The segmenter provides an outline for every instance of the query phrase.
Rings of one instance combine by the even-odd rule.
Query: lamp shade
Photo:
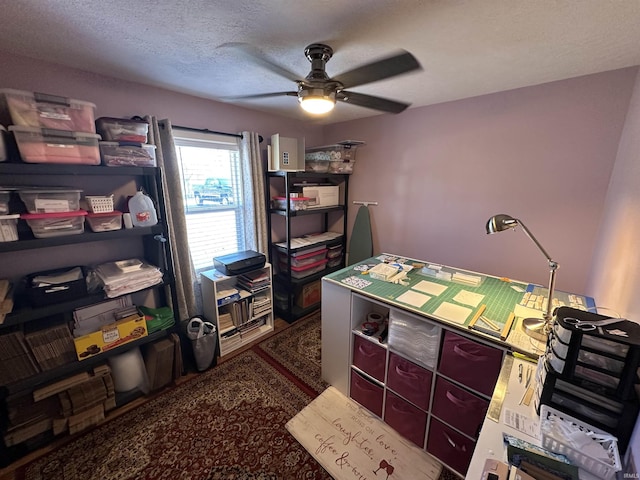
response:
[[[302,108],[309,113],[316,114],[323,114],[328,112],[332,110],[335,105],[335,101],[333,101],[329,98],[325,97],[318,97],[308,96],[300,99],[300,103]]]
[[[486,226],[486,233],[491,234],[514,228],[520,224],[518,220],[508,215],[504,214],[498,214],[488,219]]]

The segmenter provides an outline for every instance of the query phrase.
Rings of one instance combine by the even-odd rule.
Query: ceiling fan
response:
[[[313,114],[324,114],[333,109],[337,101],[391,113],[399,113],[405,110],[409,104],[374,96],[353,92],[347,89],[374,82],[420,69],[420,65],[411,53],[404,51],[345,72],[332,78],[327,75],[325,68],[334,53],[330,46],[319,43],[309,44],[304,51],[305,55],[311,63],[311,70],[307,76],[302,79],[295,74],[267,59],[247,45],[238,43],[229,45],[239,49],[257,63],[277,74],[295,82],[297,86],[297,91],[287,91],[225,98],[237,99],[266,98],[280,96],[296,96],[304,110]]]

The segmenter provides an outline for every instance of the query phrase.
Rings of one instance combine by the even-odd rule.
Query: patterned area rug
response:
[[[25,480],[85,480],[89,478],[104,480],[157,480],[161,479],[200,480],[246,480],[331,479],[324,470],[285,429],[286,422],[311,401],[311,397],[253,351],[249,351],[227,361],[133,410],[99,427],[29,464],[20,472]]]
[[[278,367],[287,371],[298,381],[302,382],[318,394],[324,391],[329,385],[321,379],[321,316],[319,311],[310,316],[297,321],[280,334],[274,336],[258,344],[259,353],[267,353],[266,360],[276,360]]]

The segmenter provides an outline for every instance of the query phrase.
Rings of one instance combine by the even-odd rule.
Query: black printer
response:
[[[232,276],[238,275],[257,269],[261,268],[265,265],[266,259],[265,255],[251,250],[247,250],[214,258],[214,268],[225,275]]]

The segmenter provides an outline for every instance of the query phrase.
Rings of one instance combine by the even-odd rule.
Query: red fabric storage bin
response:
[[[386,356],[386,352],[385,348],[354,334],[353,360],[352,364],[382,383],[384,380]]]
[[[501,367],[503,354],[501,350],[481,344],[446,330],[440,357],[439,370],[442,374],[471,388],[487,396],[491,396]],[[481,376],[477,372],[482,372]]]
[[[382,417],[383,393],[383,387],[372,382],[353,370],[352,369],[351,376],[350,397],[371,412],[379,417]]]
[[[432,418],[427,443],[427,451],[461,474],[465,475],[469,466],[473,452],[475,448],[475,442],[438,421],[437,419]]]
[[[390,353],[389,370],[386,383],[388,387],[423,410],[428,411],[432,378],[432,372],[392,352]]]
[[[426,431],[427,414],[415,406],[390,391],[387,390],[386,397],[384,421],[390,426],[403,436],[421,448],[424,446],[424,442]]]
[[[489,402],[469,392],[438,376],[436,383],[432,413],[442,420],[466,434],[472,437],[477,438],[479,432],[485,417]]]

